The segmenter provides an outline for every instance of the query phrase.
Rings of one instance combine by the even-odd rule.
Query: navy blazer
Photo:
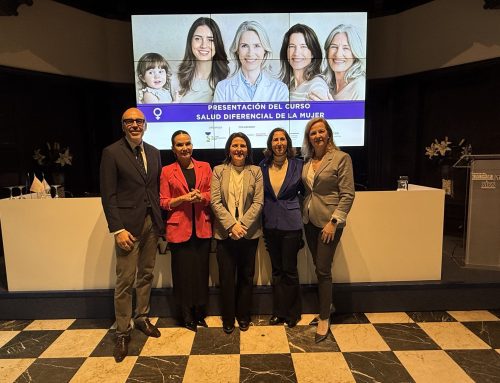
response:
[[[303,189],[301,178],[303,164],[303,160],[296,158],[289,158],[287,171],[283,183],[277,196],[275,194],[270,181],[269,174],[269,165],[263,160],[260,164],[263,174],[264,192],[263,225],[265,229],[294,230],[301,230],[303,226],[299,196]]]

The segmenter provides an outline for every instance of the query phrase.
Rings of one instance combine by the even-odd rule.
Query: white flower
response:
[[[62,167],[66,165],[72,165],[72,156],[69,151],[69,148],[65,148],[67,149],[63,152],[65,153],[59,153],[59,158],[54,162],[60,164],[61,166]]]
[[[457,152],[459,148],[462,152],[461,154],[467,154],[471,153],[471,145],[466,145],[465,142],[466,141],[463,137],[458,145],[451,145],[454,143],[449,140],[447,135],[443,140],[439,141],[435,138],[429,147],[425,147],[425,155],[432,159],[436,157],[440,159],[451,157],[455,157],[459,154]]]
[[[35,159],[39,165],[43,165],[44,161],[44,159],[47,157],[41,153],[41,149],[35,149],[33,157],[33,159]]]
[[[448,142],[448,138],[446,135],[445,139],[440,142],[439,143],[437,139],[435,139],[435,147],[439,154],[444,157],[449,150],[451,153],[451,148],[448,146],[453,143],[449,141]]]
[[[32,158],[41,166],[47,166],[51,168],[55,166],[56,168],[72,165],[72,155],[70,152],[69,147],[65,147],[58,142],[48,142],[41,148],[35,148]]]

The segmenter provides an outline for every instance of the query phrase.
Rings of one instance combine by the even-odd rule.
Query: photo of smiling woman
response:
[[[330,92],[329,99],[338,100],[365,100],[366,75],[366,71],[365,67],[366,55],[362,38],[354,25],[348,24],[340,24],[331,31],[326,40],[324,46],[325,54],[328,64],[324,73],[330,88]],[[324,97],[320,94],[314,93],[312,100],[324,100]]]
[[[184,58],[179,66],[177,75],[180,87],[175,93],[175,102],[190,103],[207,103],[212,101],[215,88],[217,84],[228,76],[229,72],[229,68],[227,56],[219,27],[214,20],[206,17],[199,17],[190,27],[187,37]]]
[[[225,146],[225,158],[222,165],[216,166],[213,171],[211,186],[211,206],[215,216],[214,229],[214,236],[217,241],[217,256],[221,294],[221,313],[224,333],[229,334],[234,331],[234,320],[237,319],[241,331],[248,330],[251,320],[252,296],[256,252],[260,236],[262,235],[261,218],[261,213],[263,205],[263,183],[261,169],[257,166],[252,165],[252,156],[250,139],[243,133],[237,132],[230,135]]]
[[[311,28],[303,24],[296,24],[288,30],[284,36],[280,52],[281,68],[281,77],[283,82],[288,85],[290,92],[290,101],[304,101],[311,100],[310,95],[312,91],[318,94],[318,98],[328,99],[329,88],[324,78],[321,74],[321,67],[323,57],[321,47],[316,34]]]
[[[167,211],[166,228],[167,240],[170,246],[173,289],[176,302],[179,306],[184,326],[188,329],[197,332],[197,326],[208,327],[205,320],[208,297],[209,262],[209,252],[212,233],[212,225],[210,205],[210,183],[212,174],[210,166],[207,162],[197,161],[192,157],[193,147],[190,136],[186,131],[178,130],[171,135],[172,148],[176,161],[168,166],[163,167],[160,180],[160,207]]]
[[[287,87],[284,83],[272,77],[269,68],[272,57],[272,48],[268,35],[262,26],[256,21],[244,21],[238,28],[235,36],[229,50],[235,62],[237,68],[234,74],[229,78],[222,81],[217,85],[214,96],[214,102],[277,101],[288,101],[289,96]]]

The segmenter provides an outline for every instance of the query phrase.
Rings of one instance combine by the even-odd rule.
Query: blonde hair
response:
[[[236,65],[239,70],[241,67],[241,62],[238,54],[240,39],[244,32],[251,31],[255,32],[259,38],[263,48],[265,49],[264,59],[262,60],[261,67],[262,70],[270,70],[270,66],[268,62],[272,57],[272,47],[268,36],[264,28],[256,21],[246,21],[241,23],[236,32],[235,36],[229,49],[231,55],[235,60]]]
[[[328,135],[329,135],[327,145],[327,151],[339,150],[335,143],[333,139],[333,131],[331,127],[326,119],[322,117],[318,117],[312,119],[307,122],[304,132],[304,136],[303,141],[302,148],[301,152],[304,157],[304,160],[308,160],[314,156],[314,148],[310,141],[309,137],[309,133],[313,125],[320,122],[322,123],[327,131]]]

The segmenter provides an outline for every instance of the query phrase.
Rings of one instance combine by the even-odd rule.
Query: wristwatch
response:
[[[337,219],[336,218],[332,218],[330,221],[332,222],[330,223],[337,224]]]

